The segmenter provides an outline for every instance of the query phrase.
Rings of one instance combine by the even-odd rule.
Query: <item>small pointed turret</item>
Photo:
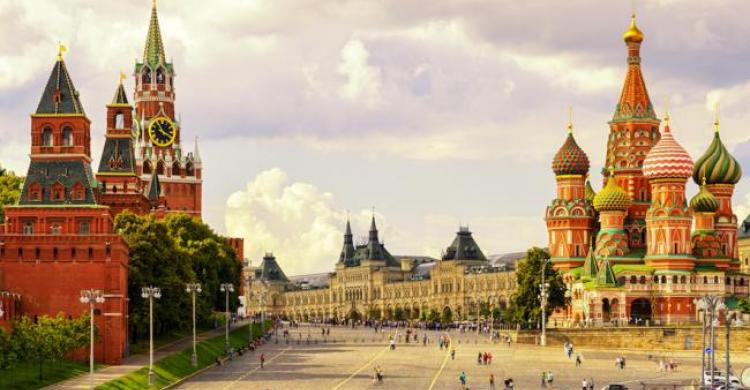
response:
[[[201,162],[201,158],[199,148],[198,136],[196,136],[195,139],[193,156],[195,162]]]
[[[129,104],[126,93],[124,87],[122,83],[120,83],[117,88],[114,95],[111,105],[114,106],[129,106]]]
[[[376,225],[375,218],[374,214],[373,214],[371,222],[371,224],[369,232],[369,240],[367,240],[371,243],[379,243],[378,232]]]
[[[605,257],[602,266],[599,270],[596,276],[596,284],[600,286],[607,286],[614,287],[617,285],[617,281],[616,276],[610,263],[609,259]]]
[[[583,270],[583,276],[592,279],[596,277],[599,272],[599,268],[597,262],[595,254],[595,249],[593,245],[592,245],[584,263]]]
[[[149,186],[148,195],[148,199],[153,202],[157,202],[162,195],[162,191],[158,175],[155,168],[152,173],[152,177]]]
[[[353,236],[351,228],[349,219],[347,218],[346,228],[345,230],[343,247],[341,252],[339,262],[345,264],[350,265],[354,257],[355,251],[353,240]]]
[[[55,63],[37,108],[36,115],[63,114],[69,115],[74,114],[85,115],[84,109],[79,99],[79,95],[68,72],[65,62],[61,55],[59,55]]]

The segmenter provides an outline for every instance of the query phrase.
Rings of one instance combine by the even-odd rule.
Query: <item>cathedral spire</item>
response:
[[[152,66],[161,63],[166,63],[165,52],[158,19],[158,14],[155,0],[152,2],[152,8],[150,22],[144,50],[143,63]]]
[[[369,242],[374,243],[379,243],[378,232],[376,225],[374,211],[373,212],[372,218],[371,220],[371,224],[369,232]]]
[[[633,13],[629,27],[622,36],[628,49],[628,56],[627,58],[628,68],[621,95],[612,121],[617,121],[637,119],[657,119],[646,88],[645,82],[640,65],[641,61],[640,52],[640,48],[645,36],[637,26],[635,13]]]

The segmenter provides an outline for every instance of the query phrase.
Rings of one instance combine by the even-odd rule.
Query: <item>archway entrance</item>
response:
[[[361,315],[357,310],[353,310],[351,311],[350,311],[347,317],[350,320],[354,321],[358,321],[361,319]]]
[[[630,319],[635,325],[639,325],[644,324],[648,321],[650,322],[652,318],[652,311],[651,304],[649,300],[645,298],[641,298],[634,300],[631,304],[631,308]]]
[[[608,323],[611,319],[611,309],[610,302],[608,298],[603,298],[602,301],[602,313],[603,321]]]

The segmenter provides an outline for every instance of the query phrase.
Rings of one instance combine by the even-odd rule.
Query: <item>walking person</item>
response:
[[[264,368],[265,357],[264,353],[261,353],[260,360],[260,365],[261,369]]]
[[[575,363],[576,367],[580,367],[582,363],[582,362],[581,358],[579,354],[576,354],[576,358]]]
[[[489,376],[489,388],[490,390],[494,390],[495,388],[495,381],[494,374],[491,373]]]
[[[482,358],[483,356],[481,352],[479,352],[478,355],[477,360],[477,362],[480,366],[482,363]]]
[[[584,378],[582,381],[581,386],[582,390],[589,390],[589,386],[588,381]]]
[[[455,360],[455,355],[456,351],[455,348],[451,350],[451,359],[454,360]]]
[[[589,389],[587,390],[594,390],[595,388],[594,380],[592,376],[589,381]]]
[[[463,390],[464,389],[466,388],[466,375],[464,371],[463,370],[459,376],[459,380]]]

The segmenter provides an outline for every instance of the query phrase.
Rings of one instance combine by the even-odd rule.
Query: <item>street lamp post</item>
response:
[[[548,301],[549,291],[549,283],[545,283],[545,275],[546,265],[549,260],[542,260],[541,280],[541,284],[539,286],[540,289],[539,298],[541,302],[541,306],[542,324],[541,322],[542,331],[540,341],[540,346],[546,346],[546,309]]]
[[[718,325],[714,322],[717,322],[716,315],[718,311],[724,308],[724,305],[721,301],[721,297],[714,295],[705,295],[704,297],[697,301],[697,307],[704,310],[704,345],[705,347],[705,327],[708,326],[709,340],[709,347],[711,351],[709,359],[710,375],[710,383],[714,384],[715,366],[715,333],[714,328]],[[705,382],[705,363],[703,364],[702,371],[702,381]],[[702,362],[705,362],[705,356],[706,351],[704,347]],[[706,321],[706,314],[708,317],[708,321]]]
[[[234,291],[234,287],[232,283],[221,283],[220,286],[220,291],[225,293],[225,297],[226,301],[225,303],[226,317],[225,344],[225,349],[228,354],[229,352],[229,324],[230,320],[229,301],[229,295]]]
[[[90,387],[94,389],[94,305],[98,303],[100,304],[104,302],[105,298],[100,290],[91,289],[87,290],[81,290],[80,295],[80,301],[85,304],[89,304],[90,308],[90,373]]]
[[[147,287],[142,287],[142,298],[149,300],[149,341],[150,339],[149,348],[149,361],[148,384],[150,387],[153,383],[153,379],[154,375],[153,368],[153,298],[159,299],[161,296],[161,291],[159,287],[149,286]]]
[[[196,319],[196,294],[198,294],[202,291],[200,283],[186,283],[186,292],[192,295],[192,309],[193,331],[193,350],[191,360],[194,367],[198,367],[197,356],[197,342]]]

